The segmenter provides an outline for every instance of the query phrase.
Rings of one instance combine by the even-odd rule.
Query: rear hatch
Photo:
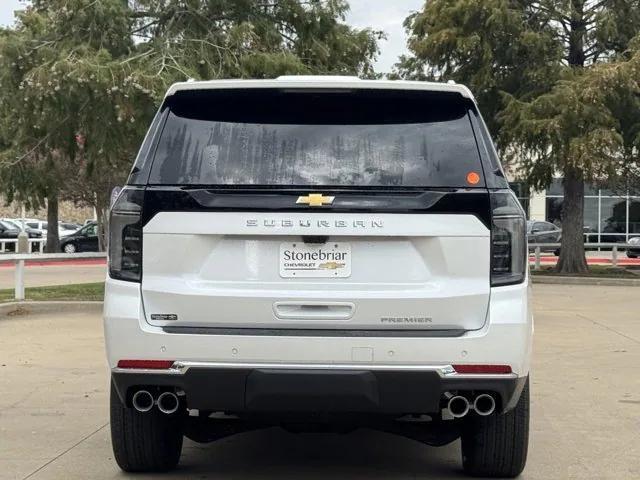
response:
[[[350,332],[360,334],[419,333],[426,330],[454,334],[484,326],[490,294],[490,214],[489,197],[470,115],[470,102],[457,93],[378,90],[228,89],[179,92],[167,98],[163,111],[164,119],[144,196],[143,217],[142,293],[147,322],[170,329],[202,328],[221,333],[243,330]]]

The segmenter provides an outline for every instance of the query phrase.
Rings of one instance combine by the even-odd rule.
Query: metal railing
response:
[[[0,262],[9,262],[13,261],[15,265],[14,280],[15,278],[15,293],[14,297],[16,301],[21,301],[25,299],[24,273],[25,265],[25,261],[31,260],[40,261],[62,260],[83,259],[106,259],[107,255],[106,252],[84,252],[82,253],[74,253],[70,254],[64,253],[49,253],[45,254],[39,253],[29,253],[7,254],[0,256]]]
[[[0,239],[0,253],[13,252],[17,250],[18,239]],[[41,238],[37,239],[28,239],[29,245],[29,251],[34,252],[33,246],[37,245],[36,251],[43,254],[46,241],[46,239]],[[7,245],[12,245],[11,249],[7,250]]]
[[[618,258],[619,250],[634,249],[640,249],[640,244],[616,243],[585,243],[585,248],[592,248],[596,249],[601,248],[611,249],[612,254],[611,263],[613,267],[618,267]],[[534,270],[539,270],[541,265],[541,257],[542,249],[549,250],[561,248],[561,243],[530,243],[528,246],[530,251],[534,251]]]

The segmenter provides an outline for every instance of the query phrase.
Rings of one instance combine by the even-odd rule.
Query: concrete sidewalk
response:
[[[640,479],[640,376],[636,370],[640,362],[640,301],[636,288],[535,285],[536,336],[532,380],[532,413],[530,457],[523,479]],[[118,471],[111,452],[108,419],[108,373],[104,357],[100,314],[98,305],[88,312],[0,318],[0,479],[82,479],[130,478]],[[434,449],[406,439],[364,430],[345,435],[306,434],[296,435],[273,429],[237,435],[206,446],[186,442],[179,470],[161,478],[174,479],[378,479],[433,479],[464,478],[460,472],[459,443]],[[159,478],[136,475],[131,478]]]

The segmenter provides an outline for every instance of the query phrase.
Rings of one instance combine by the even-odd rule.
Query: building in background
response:
[[[626,242],[633,237],[640,236],[640,194],[628,192],[621,192],[592,185],[585,185],[584,218],[584,226],[587,242]],[[539,192],[531,191],[524,182],[511,182],[511,186],[521,202],[529,219],[547,221],[560,226],[563,197],[562,178],[556,178],[547,190]]]

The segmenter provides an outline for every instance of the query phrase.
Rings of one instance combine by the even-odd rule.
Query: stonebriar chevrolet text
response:
[[[454,84],[358,80],[350,77],[284,77],[274,80],[185,82],[171,86],[147,134],[126,185],[112,206],[104,320],[108,359],[111,370],[111,433],[116,462],[125,471],[163,471],[178,464],[184,438],[207,443],[238,432],[277,425],[293,432],[323,429],[344,433],[363,426],[405,436],[428,445],[444,445],[461,438],[462,466],[470,476],[515,477],[524,469],[527,454],[529,415],[529,369],[533,326],[526,256],[526,220],[517,200],[510,191],[483,120],[468,88]]]

